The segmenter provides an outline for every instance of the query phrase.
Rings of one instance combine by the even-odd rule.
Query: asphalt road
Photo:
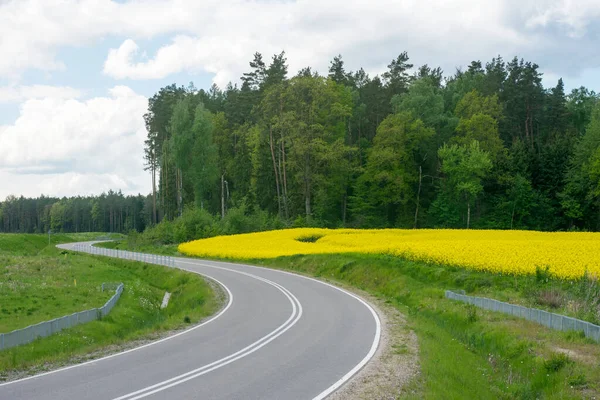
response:
[[[378,317],[368,304],[351,294],[328,284],[290,273],[251,266],[186,258],[175,258],[174,266],[212,278],[224,287],[230,297],[223,310],[202,324],[160,341],[122,353],[18,381],[0,384],[0,400],[101,399],[126,400],[143,399],[286,399],[323,399],[355,374],[373,355],[379,343],[380,325]],[[120,251],[120,258],[152,260],[152,256]],[[90,243],[60,245],[67,249],[91,252]]]

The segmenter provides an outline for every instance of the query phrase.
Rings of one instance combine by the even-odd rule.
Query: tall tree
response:
[[[441,171],[445,176],[451,190],[454,194],[456,198],[464,198],[467,208],[466,228],[470,229],[471,213],[471,208],[478,195],[483,191],[482,180],[492,167],[492,163],[488,153],[482,150],[478,142],[475,140],[467,145],[446,145],[441,148],[438,153],[441,161]]]
[[[329,72],[328,77],[337,83],[341,85],[345,85],[349,84],[349,77],[351,77],[351,72],[350,74],[346,73],[343,60],[341,55],[336,55],[330,63]]]
[[[408,63],[409,59],[407,52],[403,52],[388,65],[388,70],[382,76],[385,80],[387,89],[389,93],[389,100],[395,95],[403,93],[408,90],[408,88],[411,78],[409,71],[413,66],[413,64]]]
[[[194,185],[196,203],[200,208],[204,208],[204,204],[209,198],[216,182],[218,178],[217,161],[217,150],[213,140],[213,116],[200,103],[195,111],[192,129],[193,141],[192,151],[193,155],[190,167]]]
[[[460,118],[459,122],[456,128],[456,133],[451,142],[464,145],[470,144],[474,139],[478,142],[482,150],[486,151],[493,162],[497,161],[504,151],[504,145],[499,135],[498,122],[501,116],[501,107],[496,96],[483,97],[475,89],[465,95],[458,103],[455,111],[455,115]]]
[[[434,135],[434,131],[426,126],[421,120],[414,117],[411,112],[406,111],[388,116],[381,124],[378,129],[373,146],[369,152],[368,160],[364,173],[358,181],[357,195],[354,199],[354,212],[364,217],[364,224],[374,226],[381,226],[408,225],[417,206],[415,201],[419,176],[419,167],[428,143]]]

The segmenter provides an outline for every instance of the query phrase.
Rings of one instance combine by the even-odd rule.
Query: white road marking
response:
[[[247,356],[255,352],[280,336],[296,324],[302,315],[302,306],[298,299],[288,290],[284,287],[267,279],[243,272],[221,267],[204,265],[197,263],[188,263],[191,264],[239,273],[265,282],[277,288],[286,296],[292,305],[293,309],[292,313],[286,322],[269,334],[241,350],[228,356],[214,362],[156,384],[114,399],[112,400],[137,400],[151,395],[188,381],[215,370]]]
[[[374,355],[378,348],[381,336],[381,323],[379,317],[373,308],[368,303],[358,296],[334,285],[309,277],[285,271],[274,269],[243,264],[229,263],[231,265],[253,268],[268,271],[274,271],[280,273],[299,277],[319,283],[328,286],[354,298],[365,306],[371,312],[376,324],[376,330],[374,339],[371,348],[365,357],[352,369],[331,386],[313,398],[313,400],[322,400],[339,388],[350,379],[359,371],[363,368]],[[176,262],[190,263],[180,258],[175,258]],[[206,264],[199,264],[201,265],[210,266]]]
[[[353,369],[328,388],[313,398],[313,400],[322,400],[339,388],[350,379],[367,364],[374,355],[379,345],[381,334],[381,323],[379,317],[373,308],[365,301],[359,297],[345,290],[321,281],[315,280],[316,281],[341,291],[356,299],[366,306],[370,311],[376,322],[376,332],[375,337],[369,352]],[[312,279],[311,277],[306,279]]]

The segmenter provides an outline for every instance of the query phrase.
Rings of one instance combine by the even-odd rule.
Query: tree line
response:
[[[109,191],[98,196],[59,198],[43,196],[36,198],[31,198],[8,196],[5,201],[0,202],[0,232],[39,233],[47,233],[50,229],[54,232],[127,232],[131,230],[142,231],[149,225],[151,214],[151,202],[150,196],[125,196],[120,192]]]
[[[291,76],[284,51],[265,61],[260,53],[255,54],[239,85],[230,83],[223,89],[214,84],[207,90],[174,85],[165,86],[149,99],[145,122],[148,134],[145,144],[145,164],[152,180],[152,194],[128,198],[113,192],[96,198],[50,199],[8,199],[0,205],[3,231],[56,229],[123,231],[176,223],[190,215],[181,238],[225,232],[287,226],[524,229],[549,230],[599,230],[600,224],[600,104],[596,93],[581,86],[566,95],[562,78],[553,87],[544,88],[538,64],[516,58],[506,61],[499,56],[487,62],[476,61],[446,77],[440,67],[414,66],[405,51],[392,60],[383,74],[370,77],[363,69],[347,71],[341,55],[332,58],[327,76],[306,67]],[[51,219],[55,202],[57,218]]]
[[[425,65],[413,68],[406,51],[391,61],[383,75],[370,77],[362,68],[354,72],[346,70],[341,55],[334,58],[325,77],[307,67],[290,77],[284,52],[267,61],[257,52],[238,86],[230,83],[223,91],[215,85],[208,90],[173,85],[162,88],[151,98],[145,119],[147,128],[146,164],[153,178],[152,221],[171,220],[183,214],[186,207],[196,207],[224,217],[230,207],[243,207],[246,213],[265,211],[287,224],[302,225],[373,227],[426,227],[560,230],[575,229],[597,230],[600,226],[600,110],[597,93],[582,87],[565,94],[562,78],[552,88],[544,88],[538,64],[514,58],[506,63],[500,55],[485,63],[474,61],[465,69],[445,78],[441,69]]]

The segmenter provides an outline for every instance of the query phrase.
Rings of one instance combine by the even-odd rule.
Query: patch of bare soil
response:
[[[570,349],[564,348],[557,346],[552,346],[550,347],[553,351],[567,355],[570,359],[576,360],[589,365],[593,365],[598,362],[597,356],[593,354],[585,353],[578,349]]]

